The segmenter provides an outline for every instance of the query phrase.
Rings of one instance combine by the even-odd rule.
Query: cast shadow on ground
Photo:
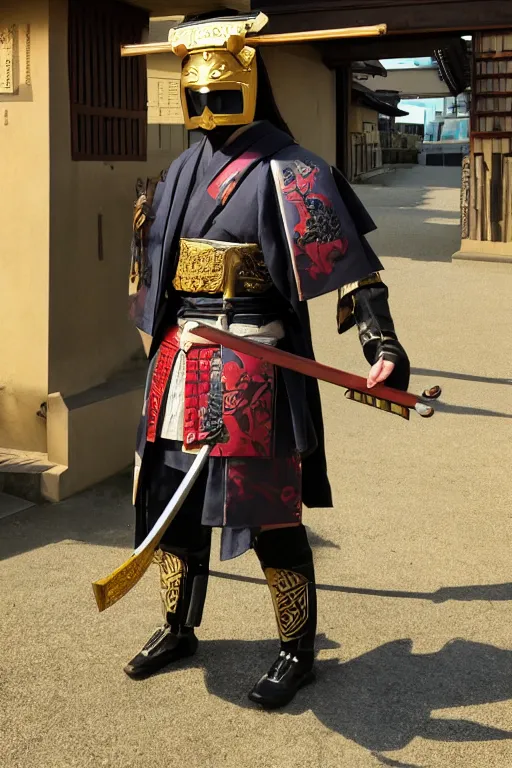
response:
[[[310,544],[313,549],[319,548],[323,548],[340,549],[340,545],[335,543],[328,539],[322,537],[312,529],[308,526],[305,526],[307,531],[308,537]]]
[[[443,603],[452,600],[461,602],[484,601],[496,602],[505,601],[512,601],[512,583],[505,583],[501,584],[477,585],[450,587],[443,587],[433,592],[417,592],[398,590],[387,590],[326,584],[317,584],[317,590],[322,591],[355,594],[386,598],[427,600],[436,603]],[[261,578],[249,577],[212,570],[209,575],[214,578],[266,586],[266,581]]]
[[[398,760],[392,759],[378,753],[379,752],[372,751],[371,753],[373,757],[377,760],[379,764],[393,768],[421,768],[423,767],[416,764],[408,763],[404,763]]]
[[[459,380],[490,384],[500,384],[512,386],[512,378],[503,378],[489,377],[455,372],[441,371],[432,369],[418,368],[411,368],[411,374],[413,375],[439,377],[450,379],[455,379]]]
[[[364,186],[372,186],[377,188],[402,189],[416,189],[420,186],[430,189],[441,189],[445,188],[460,189],[461,185],[462,171],[461,167],[447,166],[423,166],[418,164],[404,165],[399,167],[395,166],[390,172],[373,178],[370,182],[366,182]],[[355,190],[359,189],[361,185],[356,185]]]
[[[475,406],[463,406],[444,402],[442,399],[435,402],[434,408],[438,412],[466,416],[479,416],[512,419],[512,413],[474,407]],[[481,383],[494,384],[512,385],[512,379],[499,378],[495,378],[435,370],[431,369],[417,368],[411,368],[411,374],[414,375],[433,377],[441,377],[451,379],[463,380]],[[433,386],[432,382],[429,386]]]
[[[285,710],[287,714],[300,715],[311,710],[323,725],[372,752],[377,753],[403,749],[415,738],[444,742],[476,742],[512,739],[512,732],[460,718],[432,717],[433,711],[506,701],[512,698],[512,651],[485,644],[455,638],[438,651],[428,654],[414,654],[412,639],[400,639],[385,644],[343,664],[337,659],[318,660],[317,665],[317,680],[314,685],[300,692],[294,702]],[[244,709],[253,706],[247,699],[247,694],[261,670],[267,669],[276,654],[276,641],[260,641],[219,640],[201,642],[198,655],[186,665],[204,669],[206,687],[209,693]],[[321,634],[318,644],[319,651],[340,647]],[[400,766],[400,762],[386,762],[384,757],[381,764]],[[280,717],[279,713],[272,713],[267,716]]]
[[[463,406],[444,402],[441,400],[437,400],[434,406],[436,412],[464,416],[479,416],[499,418],[512,419],[512,413],[497,411],[469,406]]]
[[[377,229],[369,235],[370,243],[380,258],[394,257],[431,262],[451,262],[453,253],[460,249],[460,198],[457,194],[446,197],[442,192],[439,199],[436,192],[442,188],[460,189],[461,180],[459,172],[446,178],[444,183],[437,183],[431,178],[432,184],[425,183],[424,172],[417,169],[389,179],[389,183],[371,187],[358,187],[356,191],[375,222]]]
[[[385,259],[390,257],[410,259],[416,261],[451,263],[453,254],[460,249],[461,236],[460,231],[460,226],[452,223],[456,213],[439,210],[424,209],[420,207],[414,207],[414,201],[411,206],[396,206],[407,218],[407,232],[402,232],[400,237],[397,233],[401,222],[397,222],[396,227],[389,226],[389,209],[385,212],[368,209],[377,226],[376,230],[368,236],[371,245],[385,265]],[[392,216],[395,206],[390,206]],[[421,200],[415,204],[421,206]]]
[[[83,542],[91,545],[122,548],[129,551],[133,544],[133,510],[130,497],[131,473],[126,473],[109,480],[94,489],[87,491],[59,504],[34,507],[7,518],[0,520],[0,561],[20,554],[63,541]],[[325,591],[381,597],[426,600],[438,603],[450,600],[465,601],[512,601],[512,583],[443,587],[434,592],[417,592],[401,590],[387,590],[328,584],[319,584],[317,589]],[[264,579],[212,571],[212,577],[243,582],[267,585]],[[311,543],[314,549],[325,547],[339,549],[339,545],[322,537],[308,528]]]
[[[113,477],[93,488],[78,494],[62,502],[35,506],[9,517],[0,519],[0,561],[45,546],[67,540],[108,547],[132,548],[134,539],[134,515],[131,499],[132,471]]]

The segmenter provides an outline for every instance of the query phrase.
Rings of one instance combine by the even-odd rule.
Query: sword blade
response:
[[[108,608],[127,594],[140,580],[149,567],[153,559],[154,552],[165,533],[181,508],[207,461],[213,446],[205,445],[200,450],[191,467],[154,526],[143,541],[135,550],[129,559],[108,576],[93,583],[93,589],[97,605],[100,612]]]

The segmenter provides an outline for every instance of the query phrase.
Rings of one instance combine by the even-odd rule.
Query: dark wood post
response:
[[[336,86],[335,90],[336,106],[336,164],[340,171],[350,180],[351,174],[350,140],[349,129],[349,113],[351,101],[351,69],[350,65],[336,67]]]

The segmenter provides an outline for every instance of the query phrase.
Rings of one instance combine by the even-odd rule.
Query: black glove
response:
[[[395,368],[384,384],[396,389],[407,390],[410,376],[410,365],[408,357],[404,349],[398,340],[391,315],[388,302],[388,287],[380,281],[369,285],[363,285],[341,299],[338,306],[338,329],[340,333],[344,332],[347,328],[356,323],[359,330],[359,336],[365,357],[370,365],[374,365],[381,357],[395,364]],[[350,304],[352,312],[348,314]]]

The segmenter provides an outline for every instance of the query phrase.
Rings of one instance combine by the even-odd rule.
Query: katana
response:
[[[185,477],[154,526],[142,543],[135,550],[129,559],[108,576],[93,583],[93,589],[99,611],[103,611],[111,606],[123,597],[137,584],[148,569],[153,560],[154,553],[163,536],[178,513],[204,467],[212,450],[213,446],[205,445],[200,450]]]
[[[441,388],[437,386],[425,391],[421,397],[416,395],[379,384],[369,389],[365,378],[326,365],[279,349],[269,345],[251,341],[214,327],[199,324],[192,332],[200,338],[267,362],[347,389],[345,394],[347,398],[409,419],[409,410],[414,409],[420,416],[427,418],[434,415],[434,409],[429,402],[438,398],[441,394]]]

